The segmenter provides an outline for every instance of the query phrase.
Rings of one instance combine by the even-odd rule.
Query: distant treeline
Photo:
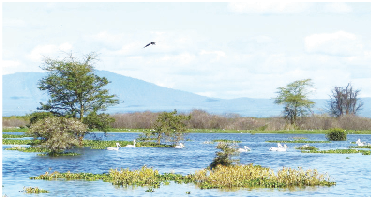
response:
[[[202,110],[193,110],[189,113],[183,115],[191,115],[191,119],[186,122],[188,129],[215,129],[238,130],[254,130],[269,131],[295,129],[287,121],[284,117],[268,117],[264,118],[246,117],[242,117],[237,114],[229,114],[224,116],[214,115]],[[312,117],[302,117],[297,120],[297,129],[302,130],[327,130],[331,128],[341,128],[347,130],[371,130],[371,118],[353,116],[333,117],[316,115]],[[159,114],[148,111],[143,112],[139,112],[111,115],[116,119],[112,126],[114,128],[149,129],[152,128],[153,124],[156,120]]]
[[[289,124],[285,118],[281,117],[267,117],[263,118],[249,117],[242,117],[237,114],[215,115],[202,110],[193,110],[189,113],[184,113],[184,115],[191,115],[191,119],[185,123],[189,129],[215,129],[238,130],[254,130],[265,131],[288,130],[294,129],[294,127]],[[331,128],[341,128],[347,130],[371,130],[371,118],[354,116],[332,117],[320,115],[316,115],[311,117],[302,117],[297,120],[297,129],[302,130],[327,130]],[[152,129],[155,122],[160,112],[154,112],[147,111],[143,112],[139,112],[119,114],[112,115],[111,117],[115,118],[115,122],[112,124],[112,128],[131,129]],[[30,123],[26,115],[22,117],[3,117],[2,123],[3,127],[26,127]]]

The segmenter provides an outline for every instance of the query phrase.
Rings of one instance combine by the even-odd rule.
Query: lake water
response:
[[[95,150],[87,148],[78,149],[74,151],[83,154],[79,156],[45,157],[39,156],[35,153],[28,153],[16,151],[4,150],[10,145],[2,145],[2,195],[13,197],[42,197],[46,196],[57,197],[170,197],[189,197],[233,196],[244,197],[249,196],[274,197],[371,197],[371,156],[358,154],[313,154],[303,153],[294,148],[305,144],[288,144],[288,152],[277,152],[269,151],[270,147],[277,146],[277,143],[266,143],[267,140],[291,140],[295,137],[304,137],[308,140],[322,141],[326,140],[324,134],[268,134],[224,133],[194,133],[187,136],[190,141],[186,141],[184,149],[166,148],[122,148],[118,151],[102,150]],[[80,172],[101,173],[108,172],[110,168],[123,168],[138,169],[145,165],[157,169],[160,173],[171,172],[187,175],[208,166],[214,158],[217,144],[204,144],[203,142],[215,139],[240,140],[239,147],[247,146],[251,148],[250,152],[240,154],[240,160],[242,164],[252,163],[270,168],[276,171],[284,167],[311,169],[317,169],[319,173],[328,173],[337,184],[331,187],[310,187],[293,189],[279,188],[267,188],[237,189],[233,191],[226,191],[215,189],[201,190],[193,184],[178,184],[162,185],[151,193],[146,191],[148,187],[132,187],[126,188],[115,186],[108,182],[99,181],[74,181],[58,180],[54,181],[38,180],[32,180],[28,177],[39,176],[49,170],[63,172]],[[355,141],[359,138],[364,142],[371,142],[371,135],[355,135],[349,134],[346,141],[342,141],[320,144],[309,144],[324,149],[349,148],[351,142]],[[105,140],[123,140],[132,141],[141,133],[109,133]],[[49,193],[29,194],[22,192],[24,186],[29,187],[38,187],[49,191]],[[95,133],[100,136],[104,133]],[[190,194],[185,193],[190,190]]]

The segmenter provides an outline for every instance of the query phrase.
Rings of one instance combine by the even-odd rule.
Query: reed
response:
[[[41,189],[40,189],[37,187],[24,187],[23,190],[24,192],[29,193],[49,193],[49,191]]]

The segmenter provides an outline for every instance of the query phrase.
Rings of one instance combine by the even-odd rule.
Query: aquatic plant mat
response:
[[[363,155],[371,155],[371,150],[366,150],[350,149],[332,149],[330,150],[313,150],[305,151],[303,150],[300,152],[305,153],[314,153],[331,154],[350,154],[361,153]]]
[[[275,143],[331,143],[331,141],[315,141],[299,140],[269,140],[271,141],[266,141],[264,142]]]
[[[44,174],[37,177],[31,177],[30,179],[54,180],[63,178],[69,180],[102,180],[105,182],[111,182],[112,184],[125,187],[130,186],[148,186],[152,188],[158,188],[162,185],[167,185],[172,181],[176,183],[194,183],[201,189],[224,188],[234,188],[239,187],[247,188],[254,187],[277,188],[313,186],[331,186],[336,185],[336,182],[330,181],[328,174],[320,174],[315,170],[304,170],[301,168],[296,169],[284,168],[275,173],[272,169],[263,167],[259,165],[248,164],[248,165],[223,166],[219,165],[213,169],[203,169],[195,172],[195,174],[191,174],[184,176],[180,174],[168,173],[159,174],[158,170],[154,170],[145,166],[138,170],[120,169],[110,169],[109,173],[103,174],[81,173],[74,173],[68,172],[64,173],[54,172],[51,173],[47,172]]]

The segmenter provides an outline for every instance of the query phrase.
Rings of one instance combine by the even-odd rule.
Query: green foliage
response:
[[[345,130],[338,128],[332,128],[334,129],[330,129],[326,134],[326,138],[331,141],[346,141],[347,137],[347,132]]]
[[[49,117],[53,117],[53,114],[50,112],[35,112],[31,114],[30,115],[30,125],[34,124],[35,123],[39,120],[45,119],[45,118]]]
[[[332,143],[329,141],[314,141],[298,140],[288,140],[290,141],[284,140],[268,140],[270,141],[266,141],[264,142],[277,143]]]
[[[314,153],[331,154],[348,154],[361,153],[363,155],[371,155],[371,150],[366,150],[350,149],[333,149],[329,150],[314,150],[306,151],[302,151],[302,153]]]
[[[294,149],[307,150],[318,150],[318,148],[317,147],[309,146],[308,145],[306,146],[297,147]]]
[[[186,131],[186,126],[185,121],[190,119],[191,117],[190,116],[178,115],[176,110],[172,111],[174,112],[164,112],[160,114],[159,115],[154,125],[154,129],[151,133],[151,135],[155,137],[157,139],[157,143],[160,145],[161,141],[166,142],[170,142],[174,144],[175,145],[179,142],[183,140],[184,140],[184,136]]]
[[[285,87],[278,87],[278,95],[275,99],[276,104],[285,104],[284,110],[285,118],[290,121],[290,125],[295,125],[298,117],[304,116],[308,115],[308,111],[314,106],[314,102],[308,99],[307,96],[310,92],[306,91],[308,87],[313,87],[313,84],[311,83],[311,79],[307,79],[303,80],[299,80],[289,84]]]
[[[116,95],[109,95],[108,90],[103,88],[110,82],[104,77],[100,77],[94,74],[94,67],[92,66],[93,62],[96,58],[96,54],[92,53],[86,56],[83,60],[79,60],[71,55],[60,60],[48,58],[45,59],[43,70],[47,71],[48,75],[39,81],[38,85],[40,90],[46,91],[50,97],[46,104],[41,103],[39,110],[45,110],[51,112],[56,115],[72,117],[79,117],[82,122],[85,115],[93,111],[105,110],[107,106],[117,104],[119,100],[113,99]]]
[[[292,187],[296,186],[300,187],[309,186],[332,186],[336,184],[335,182],[331,182],[328,175],[318,174],[317,170],[309,170],[305,171],[300,168],[298,169],[284,168],[278,171],[277,174],[269,168],[262,167],[258,165],[248,164],[250,165],[245,165],[225,166],[219,165],[215,168],[211,170],[205,169],[196,172],[193,177],[198,186],[202,189],[223,188],[246,187],[246,188],[257,187],[275,188],[282,187]]]
[[[59,153],[67,149],[77,146],[81,143],[82,138],[87,131],[87,126],[82,123],[78,120],[73,118],[55,117],[49,117],[38,121],[31,126],[29,134],[36,139],[41,137],[40,145],[42,148],[46,148],[50,149],[52,153]]]
[[[108,114],[103,113],[99,114],[98,114],[94,111],[92,111],[86,118],[85,116],[83,123],[87,125],[89,129],[96,129],[100,131],[107,132],[108,132],[110,128],[110,124],[114,122],[116,120]]]
[[[48,193],[49,191],[41,189],[40,189],[37,187],[24,187],[23,190],[25,193]]]
[[[282,187],[292,187],[296,186],[300,187],[309,186],[332,186],[337,184],[334,182],[330,181],[328,174],[320,174],[315,170],[309,170],[305,171],[300,168],[298,169],[284,168],[278,171],[277,174],[269,168],[262,167],[258,165],[248,164],[250,165],[243,165],[225,166],[219,165],[212,169],[203,169],[198,171],[194,174],[190,174],[186,176],[172,173],[166,173],[160,174],[158,170],[154,170],[145,166],[138,170],[120,169],[110,169],[108,174],[74,173],[68,172],[64,173],[54,172],[51,173],[47,172],[45,174],[35,177],[30,177],[30,179],[56,180],[63,178],[69,180],[82,180],[93,181],[101,179],[105,182],[110,182],[114,185],[125,186],[148,186],[151,193],[154,188],[158,188],[162,185],[168,185],[170,181],[174,181],[176,183],[194,183],[202,189],[217,188],[225,188],[242,187],[246,188],[257,187],[275,188]]]
[[[237,148],[233,147],[231,144],[223,142],[220,142],[217,147],[217,148],[221,150],[216,152],[216,156],[212,162],[209,166],[210,168],[214,168],[218,166],[218,165],[227,166],[231,166],[239,162],[240,161],[236,159],[232,159],[232,157],[240,155],[239,154],[239,151],[238,153]]]
[[[215,139],[217,140],[212,140],[212,142],[216,142],[231,143],[238,143],[242,142],[238,140],[234,140],[220,139]]]
[[[2,134],[2,138],[18,138],[29,137],[29,135],[25,134]]]

